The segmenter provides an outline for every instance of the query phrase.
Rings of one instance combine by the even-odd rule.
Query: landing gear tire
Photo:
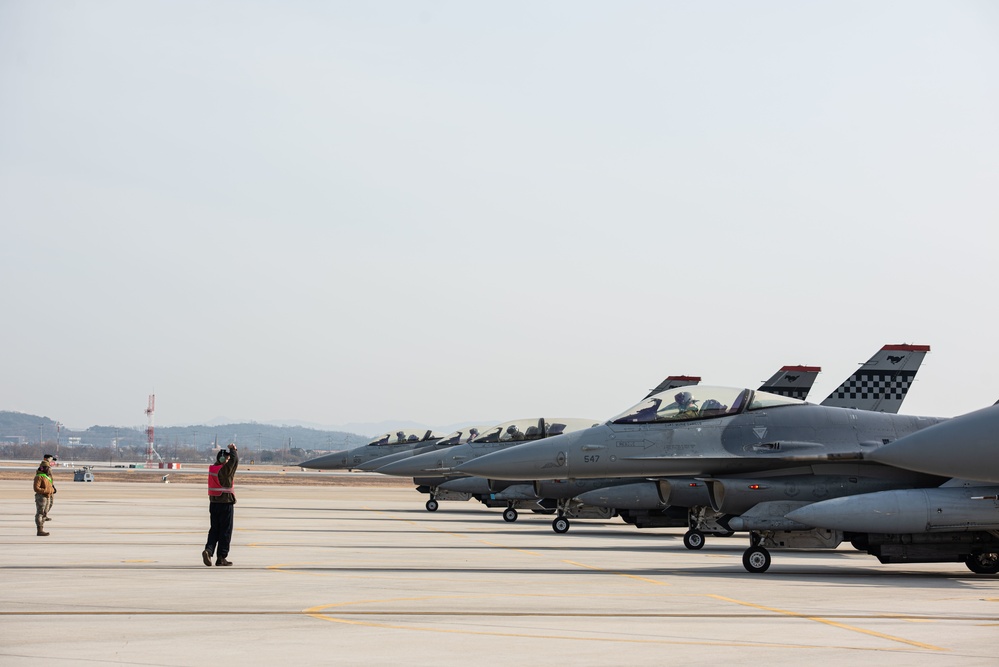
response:
[[[426,502],[425,507],[428,512],[433,512],[437,511],[439,507],[439,502],[432,498]]]
[[[697,530],[690,530],[683,535],[683,542],[685,547],[690,550],[698,550],[702,549],[705,543],[705,537],[703,533]]]
[[[515,522],[518,517],[518,513],[516,509],[512,508],[508,508],[503,511],[503,517],[504,521],[509,522]]]
[[[969,556],[965,563],[969,570],[977,574],[994,574],[999,573],[999,553],[985,553]]]
[[[560,516],[553,520],[552,525],[553,530],[558,534],[562,534],[567,533],[570,527],[570,523],[569,520],[562,516]]]
[[[772,560],[768,551],[764,547],[754,546],[746,550],[743,555],[743,563],[746,570],[751,573],[762,573],[768,570]]]

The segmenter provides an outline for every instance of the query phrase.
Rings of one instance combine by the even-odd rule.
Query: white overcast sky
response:
[[[328,425],[397,419],[433,425],[545,415],[604,419],[625,410],[668,374],[700,374],[710,384],[755,386],[784,363],[823,366],[811,399],[819,401],[883,343],[932,345],[903,413],[957,415],[999,400],[996,297],[999,244],[999,5],[993,2],[331,2],[0,1],[0,408],[47,416],[71,427],[144,424],[147,394],[157,393],[157,424],[195,424],[223,416],[236,420],[304,420]]]

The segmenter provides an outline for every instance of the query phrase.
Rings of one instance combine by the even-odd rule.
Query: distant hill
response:
[[[276,425],[251,422],[217,425],[167,426],[155,426],[155,442],[158,450],[168,447],[190,446],[198,449],[211,448],[216,439],[222,445],[234,442],[239,446],[256,449],[281,450],[299,449],[306,450],[327,450],[342,449],[361,445],[370,440],[369,436],[341,430],[325,430],[289,425]],[[147,439],[144,427],[92,426],[82,431],[64,428],[57,430],[57,421],[47,417],[9,411],[0,411],[0,440],[7,443],[53,443],[68,444],[71,438],[79,438],[82,446],[109,447],[117,436],[119,449],[138,448],[144,451]]]

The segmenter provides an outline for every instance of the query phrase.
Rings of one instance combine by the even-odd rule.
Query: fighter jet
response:
[[[350,450],[335,452],[299,463],[298,467],[321,470],[342,469],[352,470],[366,461],[401,451],[408,451],[420,446],[425,446],[441,439],[442,435],[431,430],[410,430],[405,429],[392,433],[386,433],[374,438],[365,444]]]
[[[644,479],[625,478],[621,479],[563,479],[534,481],[533,488],[534,496],[547,506],[554,506],[558,515],[552,522],[552,529],[559,534],[566,533],[570,527],[569,518],[608,519],[619,513],[624,521],[638,526],[679,527],[688,525],[687,508],[670,511],[659,499],[658,487],[655,482]],[[821,368],[816,366],[788,365],[781,368],[761,386],[759,390],[800,399],[806,398]],[[666,390],[699,383],[702,378],[689,376],[670,376],[644,398]],[[619,504],[600,502],[588,502],[588,498],[603,498],[608,494],[624,501]],[[636,496],[655,500],[651,503],[643,501],[630,502]],[[522,500],[527,498],[522,486],[517,486]],[[494,496],[500,500],[510,493],[505,491]]]
[[[958,477],[937,488],[890,490],[827,500],[796,509],[785,516],[789,520],[819,528],[840,531],[859,548],[878,558],[883,563],[961,561],[974,573],[999,574],[999,481],[999,406],[994,405],[919,431],[865,455],[865,459],[927,473]]]
[[[747,389],[694,386],[654,395],[602,425],[579,432],[506,449],[457,466],[458,471],[499,480],[523,480],[642,476],[666,478],[658,482],[665,503],[712,510],[717,518],[736,516],[740,523],[729,522],[729,530],[750,530],[751,547],[743,557],[747,571],[765,571],[771,560],[764,547],[832,547],[842,542],[842,534],[792,522],[784,517],[795,507],[828,498],[889,489],[937,486],[946,479],[851,459],[943,420],[812,405],[799,400]],[[694,478],[708,483],[681,503],[671,495],[683,496],[686,490],[675,478]],[[852,460],[838,463],[839,456]]]
[[[516,521],[518,500],[498,501],[490,496],[511,486],[505,483],[490,486],[485,479],[474,480],[456,479],[470,477],[463,473],[456,472],[454,468],[458,464],[498,450],[525,442],[537,441],[567,433],[572,433],[599,424],[598,420],[574,418],[550,418],[540,417],[514,420],[492,427],[470,442],[439,451],[430,452],[391,463],[378,469],[379,473],[397,476],[413,477],[419,491],[430,495],[426,508],[430,511],[436,511],[438,500],[465,500],[474,497],[488,506],[506,506],[503,516],[506,521]],[[531,509],[541,509],[535,501],[525,505]]]
[[[676,478],[668,480],[634,480],[628,484],[615,483],[606,488],[596,488],[581,494],[577,500],[587,506],[614,507],[622,518],[640,528],[695,526],[684,537],[684,543],[690,550],[704,547],[704,533],[728,536],[733,534],[721,514],[711,507],[707,480],[691,478]],[[897,413],[929,347],[909,345],[885,345],[848,377],[822,404],[843,407]],[[805,400],[819,369],[815,367],[785,366],[758,390]],[[670,488],[670,504],[665,501],[660,489]]]

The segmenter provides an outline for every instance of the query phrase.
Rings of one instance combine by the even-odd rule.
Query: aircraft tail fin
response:
[[[805,400],[822,368],[814,366],[802,366],[784,366],[760,387],[760,391],[801,400]]]
[[[644,398],[648,398],[653,395],[662,391],[678,387],[696,385],[701,381],[701,377],[697,376],[689,376],[681,375],[679,376],[669,376],[665,379],[656,387],[649,392]]]
[[[890,413],[894,414],[898,412],[924,358],[930,347],[925,345],[885,345],[868,361],[849,377],[820,404],[826,406],[843,407]]]

